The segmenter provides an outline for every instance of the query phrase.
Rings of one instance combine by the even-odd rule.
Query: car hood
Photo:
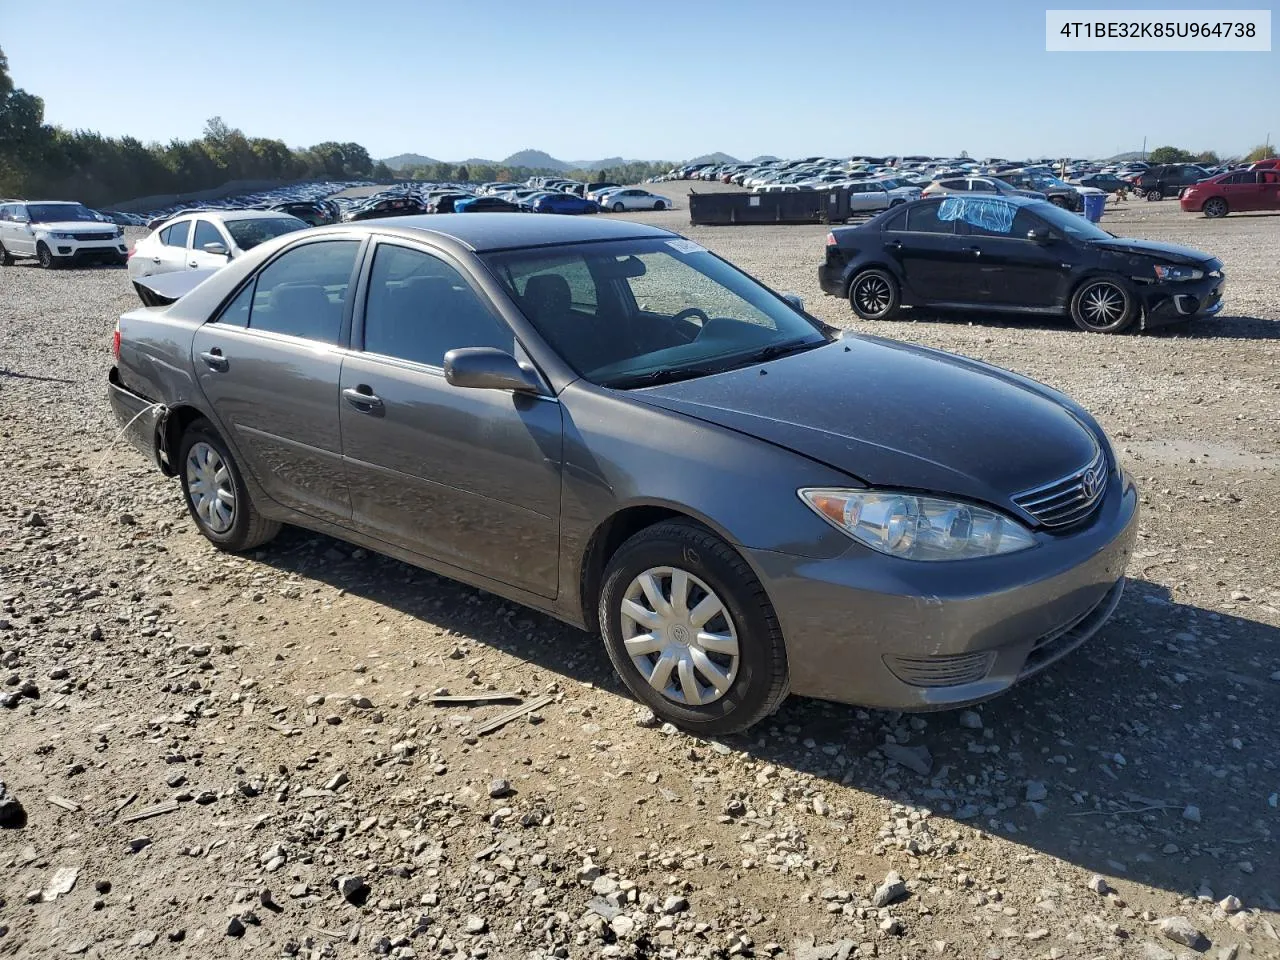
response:
[[[1131,238],[1117,238],[1102,240],[1089,241],[1095,248],[1119,253],[1149,257],[1179,264],[1202,264],[1215,260],[1213,256],[1191,248],[1163,242]]]
[[[101,233],[103,237],[110,237],[115,235],[116,229],[115,225],[97,221],[70,221],[50,222],[40,221],[31,223],[34,228],[55,232],[93,233]]]
[[[846,336],[827,346],[717,375],[630,391],[630,398],[743,432],[836,468],[869,485],[946,493],[1011,508],[1011,496],[1056,480],[1085,466],[1095,455],[1099,444],[1090,428],[1049,390],[1013,374],[943,352],[871,338]]]

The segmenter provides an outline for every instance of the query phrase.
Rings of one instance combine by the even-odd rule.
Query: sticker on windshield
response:
[[[689,254],[705,252],[705,249],[695,242],[687,239],[676,239],[667,241],[667,245],[678,252],[684,254]]]

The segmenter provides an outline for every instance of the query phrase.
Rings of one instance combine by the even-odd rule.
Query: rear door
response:
[[[297,243],[271,261],[235,296],[216,321],[205,324],[194,336],[192,360],[203,392],[241,454],[246,467],[271,498],[310,517],[343,524],[350,521],[351,508],[342,456],[339,415],[339,381],[350,314],[352,283],[363,241],[344,238]]]
[[[183,218],[159,229],[159,243],[147,252],[151,261],[149,273],[156,274],[188,269],[188,248],[191,234],[192,222],[190,218]]]
[[[455,388],[444,379],[443,357],[451,348],[491,346],[521,356],[513,333],[470,279],[466,267],[430,247],[383,240],[375,245],[350,352],[342,368],[340,413],[344,455],[356,528],[375,538],[545,597],[556,596],[561,482],[561,408],[556,398],[494,390]]]
[[[960,250],[963,238],[957,235],[955,220],[940,220],[938,213],[944,199],[916,204],[906,209],[906,216],[897,218],[893,225],[900,229],[885,230],[883,234],[886,253],[897,262],[911,292],[920,300],[966,302],[976,288],[972,274],[972,256]]]
[[[29,215],[25,204],[17,203],[6,206],[9,213],[9,218],[4,224],[4,243],[7,249],[16,254],[21,254],[31,256],[36,253],[36,240],[29,219]]]

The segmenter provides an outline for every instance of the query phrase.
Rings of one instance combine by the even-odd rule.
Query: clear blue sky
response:
[[[153,140],[196,137],[214,114],[251,135],[279,137],[295,147],[328,140],[360,142],[377,158],[411,151],[446,160],[504,157],[523,148],[539,148],[568,161],[607,157],[680,160],[719,149],[739,157],[901,153],[1102,156],[1164,143],[1236,154],[1280,134],[1280,53],[1046,53],[1043,10],[1068,3],[982,0],[795,4],[773,0],[645,0],[629,3],[559,0],[442,3],[431,0],[200,2],[98,3],[81,0],[0,0],[0,40],[16,84],[44,98],[49,123]],[[1208,8],[1212,5],[1165,2],[1164,7]]]

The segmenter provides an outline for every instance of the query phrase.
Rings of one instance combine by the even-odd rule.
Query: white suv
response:
[[[128,252],[121,227],[102,220],[80,203],[56,201],[41,202],[27,201],[10,201],[0,205],[0,264],[9,266],[18,258],[37,258],[43,267],[50,268],[90,258],[119,265],[125,263]]]

